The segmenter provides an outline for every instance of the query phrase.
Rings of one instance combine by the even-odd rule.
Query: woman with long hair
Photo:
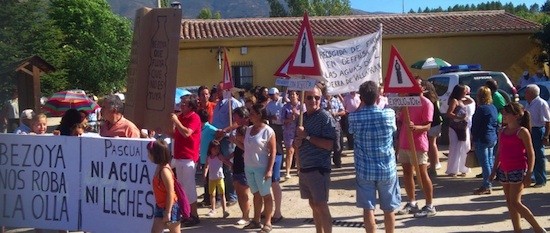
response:
[[[441,131],[442,119],[440,113],[440,108],[439,99],[437,94],[435,88],[431,82],[426,81],[422,81],[421,85],[423,89],[424,95],[427,98],[433,103],[434,109],[430,130],[428,132],[428,139],[429,145],[428,156],[430,164],[429,170],[431,173],[429,174],[435,174],[437,169],[442,168],[439,159],[439,152],[437,142],[437,138],[441,135]]]
[[[496,161],[489,179],[492,180],[496,177],[502,183],[510,218],[513,224],[514,232],[522,232],[520,218],[523,217],[533,228],[535,232],[540,233],[547,232],[539,224],[530,210],[521,201],[523,187],[529,187],[534,165],[534,150],[531,140],[530,127],[531,129],[530,115],[528,111],[524,111],[523,107],[519,103],[513,102],[504,106],[502,113],[505,126],[500,133]]]
[[[446,115],[449,121],[449,150],[446,174],[453,177],[460,176],[464,176],[469,172],[469,168],[465,166],[465,161],[468,150],[469,152],[470,145],[469,136],[467,130],[467,111],[465,105],[470,104],[472,100],[466,97],[466,88],[462,85],[458,85],[454,87],[448,101],[448,109]]]

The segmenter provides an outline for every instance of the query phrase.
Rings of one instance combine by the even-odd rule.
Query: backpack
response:
[[[191,209],[187,196],[176,176],[173,173],[171,169],[170,170],[174,179],[174,189],[178,200],[177,201],[179,208],[179,213],[182,218],[186,219],[190,217]],[[159,177],[162,182],[162,177],[159,173]]]

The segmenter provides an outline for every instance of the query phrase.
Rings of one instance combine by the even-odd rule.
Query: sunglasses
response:
[[[306,99],[310,101],[314,99],[315,97],[315,100],[318,100],[316,101],[320,100],[321,97],[319,96],[306,96]]]

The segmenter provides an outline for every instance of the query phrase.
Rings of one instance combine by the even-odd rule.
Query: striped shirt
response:
[[[319,137],[326,139],[335,140],[335,121],[327,111],[323,109],[320,109],[310,114],[304,113],[303,125],[309,136]],[[332,151],[317,147],[307,140],[303,140],[299,149],[300,167],[303,168],[314,168],[312,167],[331,169],[331,162],[330,160]]]
[[[357,111],[349,114],[349,130],[354,136],[354,154],[356,173],[356,177],[366,180],[388,180],[397,176],[395,153],[393,147],[393,133],[397,130],[394,110],[388,108],[384,109],[379,109],[376,105],[360,107]]]

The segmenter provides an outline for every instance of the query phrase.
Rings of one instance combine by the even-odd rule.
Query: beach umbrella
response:
[[[175,102],[176,104],[180,102],[181,101],[181,97],[187,95],[191,95],[192,93],[186,89],[178,87],[177,89],[176,87],[175,96]]]
[[[442,67],[451,66],[451,64],[447,62],[440,58],[433,57],[429,57],[429,58],[422,60],[418,61],[411,65],[411,68],[420,69],[438,69]]]
[[[87,97],[84,93],[80,93],[69,91],[62,91],[53,94],[45,103],[42,109],[47,112],[52,116],[61,116],[68,110],[72,108],[79,111],[83,110],[89,113],[99,108],[99,105],[94,101]]]

